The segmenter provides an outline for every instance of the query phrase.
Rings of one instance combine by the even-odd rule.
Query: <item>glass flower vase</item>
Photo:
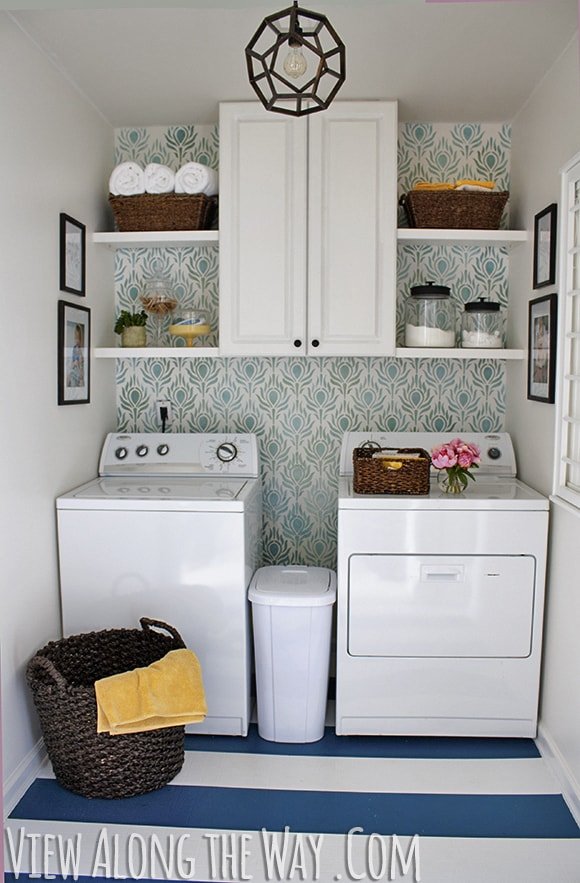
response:
[[[461,479],[460,475],[455,471],[451,469],[442,469],[438,471],[437,478],[437,482],[440,489],[445,493],[453,495],[461,494],[465,489],[466,484]]]

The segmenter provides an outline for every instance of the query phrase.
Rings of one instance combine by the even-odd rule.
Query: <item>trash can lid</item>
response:
[[[293,565],[288,566],[269,566],[258,569],[252,579],[248,593],[248,597],[251,602],[262,605],[311,607],[329,605],[334,603],[336,596],[336,574],[328,568]]]

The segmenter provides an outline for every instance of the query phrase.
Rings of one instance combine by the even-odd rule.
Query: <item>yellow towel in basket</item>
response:
[[[95,689],[97,704],[97,733],[107,732],[113,735],[133,733],[203,721],[207,713],[207,708],[200,664],[195,654],[189,649],[178,649],[169,652],[161,659],[146,667],[139,668],[95,681]]]
[[[441,182],[419,182],[414,185],[412,189],[416,191],[430,191],[453,190],[455,186],[454,184]]]

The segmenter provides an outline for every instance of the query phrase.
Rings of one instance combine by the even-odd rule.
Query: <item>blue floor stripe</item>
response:
[[[580,832],[561,795],[483,795],[387,794],[273,790],[169,785],[157,792],[122,800],[87,799],[68,792],[51,779],[37,779],[10,816],[14,818],[94,823],[236,830],[283,830],[286,825],[293,831],[344,834],[354,827],[362,827],[366,833],[459,837],[580,838]]]
[[[327,726],[323,739],[314,743],[303,744],[273,743],[259,737],[256,724],[251,724],[247,737],[218,736],[190,734],[186,736],[186,751],[214,751],[228,753],[307,756],[417,758],[460,759],[494,759],[537,758],[541,756],[533,740],[524,738],[418,737],[337,736],[333,728]]]

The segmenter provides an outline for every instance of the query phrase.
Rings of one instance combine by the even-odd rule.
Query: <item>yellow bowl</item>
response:
[[[193,346],[196,338],[209,334],[211,330],[209,324],[175,324],[169,326],[169,333],[174,336],[184,338],[187,342],[189,346]]]

